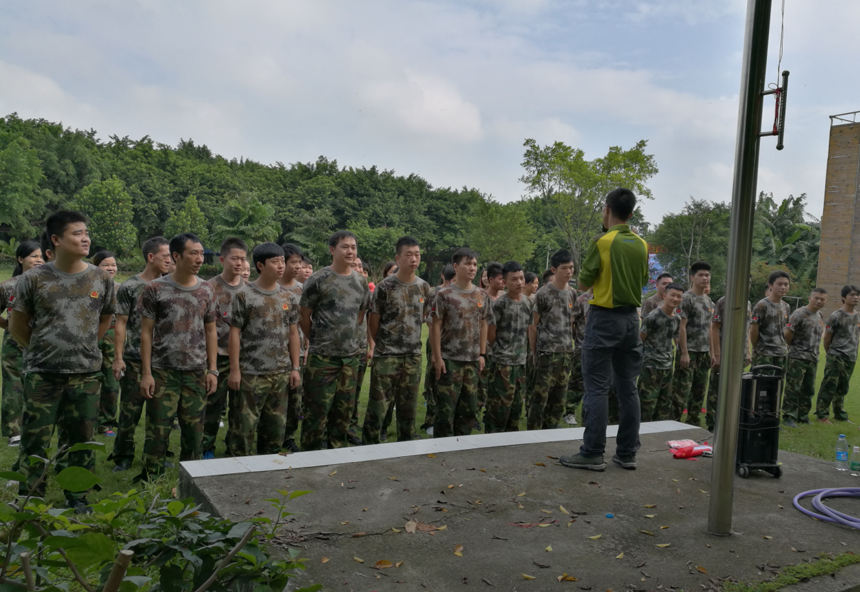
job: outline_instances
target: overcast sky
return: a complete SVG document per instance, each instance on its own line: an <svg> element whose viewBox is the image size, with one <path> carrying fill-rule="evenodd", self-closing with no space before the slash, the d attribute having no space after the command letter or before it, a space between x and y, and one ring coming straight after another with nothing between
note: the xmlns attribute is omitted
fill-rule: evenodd
<svg viewBox="0 0 860 592"><path fill-rule="evenodd" d="M47 1L0 4L0 113L62 121L67 126L138 139L145 135L169 145L188 137L229 158L244 156L264 163L313 161L322 154L344 166L372 166L421 175L435 186L475 187L504 202L521 198L522 141L532 137L543 145L558 140L583 149L589 159L603 155L612 144L627 147L646 138L661 172L649 183L656 199L643 207L648 220L658 222L664 213L679 210L689 196L711 200L730 200L745 4L742 0L635 0L278 1ZM774 139L763 139L759 188L781 197L808 193L813 214L821 215L830 115L860 109L860 80L858 73L860 5L856 0L788 0L785 13L785 45L782 68L792 70L785 150L776 152ZM770 40L769 81L776 81L781 3L775 0ZM765 120L770 125L773 102L767 101Z"/></svg>

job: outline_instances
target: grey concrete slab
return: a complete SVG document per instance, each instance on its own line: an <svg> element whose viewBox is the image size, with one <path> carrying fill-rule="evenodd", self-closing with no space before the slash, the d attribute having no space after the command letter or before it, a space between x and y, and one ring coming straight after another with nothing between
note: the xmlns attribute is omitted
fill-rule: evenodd
<svg viewBox="0 0 860 592"><path fill-rule="evenodd" d="M308 561L305 582L320 582L329 590L446 590L493 587L504 590L590 589L595 590L719 589L720 580L758 581L770 578L772 570L807 560L822 552L860 552L860 533L814 520L793 509L792 499L798 492L821 487L860 486L860 479L835 471L833 464L791 453L782 453L784 475L781 480L762 473L735 483L734 536L720 538L706 533L711 459L673 460L665 444L668 439L705 438L704 430L643 434L638 471L626 471L611 463L603 473L567 469L553 458L579 449L575 441L483 448L310 468L183 478L182 488L222 516L238 521L257 514L274 515L264 500L281 488L313 490L291 504L291 511L304 513L289 523L283 540L301 548ZM406 523L413 519L445 530L406 533ZM853 500L834 500L831 506L849 513L860 514ZM403 564L398 568L376 570L373 565L382 560ZM577 578L577 582L557 582L563 572ZM459 544L462 556L454 555Z"/></svg>

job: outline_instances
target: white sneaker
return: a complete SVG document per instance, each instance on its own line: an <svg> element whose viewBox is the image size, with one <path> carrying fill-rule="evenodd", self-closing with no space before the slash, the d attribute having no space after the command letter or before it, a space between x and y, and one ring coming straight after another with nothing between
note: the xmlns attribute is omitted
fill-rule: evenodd
<svg viewBox="0 0 860 592"><path fill-rule="evenodd" d="M12 447L16 447L19 446L21 437L20 436L13 436L9 438L9 441L8 446Z"/></svg>
<svg viewBox="0 0 860 592"><path fill-rule="evenodd" d="M224 423L223 421L219 421L219 428L223 428L225 424Z"/></svg>
<svg viewBox="0 0 860 592"><path fill-rule="evenodd" d="M429 426L425 431L427 435L432 437L434 432L434 430L433 426Z"/></svg>
<svg viewBox="0 0 860 592"><path fill-rule="evenodd" d="M571 413L564 416L563 419L565 423L571 426L573 426L577 425L577 421L575 415Z"/></svg>

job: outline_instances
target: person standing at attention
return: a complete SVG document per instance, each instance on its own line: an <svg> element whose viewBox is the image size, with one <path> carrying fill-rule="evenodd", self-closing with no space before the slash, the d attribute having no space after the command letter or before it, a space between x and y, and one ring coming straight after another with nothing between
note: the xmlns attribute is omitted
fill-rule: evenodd
<svg viewBox="0 0 860 592"><path fill-rule="evenodd" d="M828 419L831 403L835 420L848 421L848 415L843 406L845 396L847 395L850 381L855 366L860 338L860 315L855 310L860 300L860 287L853 285L845 285L841 291L843 306L832 313L827 321L823 345L827 356L823 379L819 389L816 412L819 421L823 423L831 423Z"/></svg>
<svg viewBox="0 0 860 592"><path fill-rule="evenodd" d="M603 457L606 445L606 430L608 418L608 395L611 383L618 398L620 414L617 439L617 449L611 460L623 468L631 470L636 468L636 454L639 448L640 406L636 382L643 364L643 348L639 333L638 308L641 304L641 292L649 279L648 244L631 231L627 223L633 214L637 199L630 189L619 188L608 193L603 211L603 224L608 230L592 239L588 246L579 280L581 290L594 289L587 321L582 363L585 386L584 411L585 434L578 454L560 457L561 464L569 467L601 471L607 467Z"/></svg>
<svg viewBox="0 0 860 592"><path fill-rule="evenodd" d="M750 339L753 350L752 366L773 365L785 369L788 346L785 339L785 330L789 317L790 307L782 299L789 289L790 277L787 272L779 270L771 273L768 279L766 297L759 301L753 309L750 330Z"/></svg>
<svg viewBox="0 0 860 592"><path fill-rule="evenodd" d="M786 374L785 398L783 405L783 421L785 426L791 428L797 427L797 423L809 423L809 415L815 390L815 380L817 371L821 341L825 326L824 318L820 311L826 303L827 299L826 291L822 288L816 288L809 294L809 302L807 306L798 308L791 316L785 330L785 338L788 345L788 360Z"/></svg>
<svg viewBox="0 0 860 592"><path fill-rule="evenodd" d="M687 411L686 423L698 426L700 422L701 411L705 398L710 369L712 364L710 326L714 310L713 302L705 292L710 284L710 274L711 266L707 263L699 261L692 264L690 270L691 289L684 293L679 310L680 322L680 330L678 339L679 361L675 369L673 390L674 400L673 419L679 421L685 404Z"/></svg>

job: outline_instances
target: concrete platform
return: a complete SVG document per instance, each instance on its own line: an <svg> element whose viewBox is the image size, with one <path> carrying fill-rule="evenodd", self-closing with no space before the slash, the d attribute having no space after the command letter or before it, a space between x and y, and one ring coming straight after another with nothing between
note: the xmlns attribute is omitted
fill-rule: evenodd
<svg viewBox="0 0 860 592"><path fill-rule="evenodd" d="M791 505L798 492L824 487L860 486L860 479L835 471L833 464L791 453L782 453L784 476L780 480L763 473L735 482L734 536L718 538L706 533L711 459L674 460L666 447L667 439L704 439L705 431L672 422L644 423L638 471L627 471L610 463L605 473L566 469L554 458L578 449L581 428L420 441L298 454L181 463L180 494L191 495L219 515L238 521L258 514L274 516L264 498L275 497L278 489L314 491L290 504L296 515L279 542L301 548L309 566L299 584L322 583L325 590L448 590L476 588L511 590L657 590L661 589L720 590L722 581L764 581L781 567L810 560L820 553L860 552L860 532L820 522L803 515ZM831 507L857 515L860 509L853 500L832 500ZM859 572L843 570L841 591L850 589ZM384 569L373 568L379 560L403 565ZM426 524L413 533L406 532L410 520ZM577 580L558 582L563 573ZM610 439L608 460L615 443Z"/></svg>

